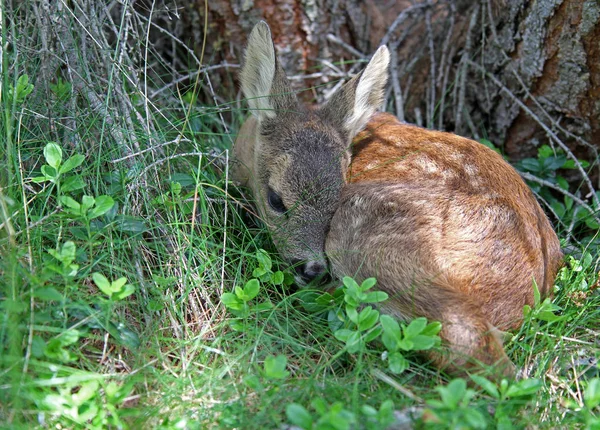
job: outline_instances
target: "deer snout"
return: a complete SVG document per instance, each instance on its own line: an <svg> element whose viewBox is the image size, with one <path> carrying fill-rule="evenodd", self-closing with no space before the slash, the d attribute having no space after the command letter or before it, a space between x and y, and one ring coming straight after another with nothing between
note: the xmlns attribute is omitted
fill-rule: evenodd
<svg viewBox="0 0 600 430"><path fill-rule="evenodd" d="M299 283L303 284L307 284L316 279L323 276L326 272L327 267L326 267L325 263L317 261L306 261L294 259L292 263L297 274L296 279Z"/></svg>

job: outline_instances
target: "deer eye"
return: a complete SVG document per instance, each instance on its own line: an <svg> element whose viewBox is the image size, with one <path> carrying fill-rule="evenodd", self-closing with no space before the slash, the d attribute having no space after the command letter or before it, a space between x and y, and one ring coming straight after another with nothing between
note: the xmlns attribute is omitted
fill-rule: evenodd
<svg viewBox="0 0 600 430"><path fill-rule="evenodd" d="M280 196L270 188L268 190L268 201L271 208L275 211L281 213L283 213L287 211L287 209L284 204Z"/></svg>

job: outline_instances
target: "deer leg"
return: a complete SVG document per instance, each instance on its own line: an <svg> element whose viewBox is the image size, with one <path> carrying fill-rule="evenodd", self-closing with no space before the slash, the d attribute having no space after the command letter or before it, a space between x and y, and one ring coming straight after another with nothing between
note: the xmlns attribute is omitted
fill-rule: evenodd
<svg viewBox="0 0 600 430"><path fill-rule="evenodd" d="M500 332L487 321L479 305L459 291L449 289L446 285L428 283L415 288L413 292L400 292L390 297L389 303L385 304L382 310L393 315L412 318L424 316L431 321L439 321L443 324L440 334L443 347L442 351L429 351L427 355L437 367L446 371L451 374L460 375L485 371L487 367L491 367L489 376L496 380L502 377L515 377L515 367L506 354L503 347ZM392 292L387 287L383 289Z"/></svg>

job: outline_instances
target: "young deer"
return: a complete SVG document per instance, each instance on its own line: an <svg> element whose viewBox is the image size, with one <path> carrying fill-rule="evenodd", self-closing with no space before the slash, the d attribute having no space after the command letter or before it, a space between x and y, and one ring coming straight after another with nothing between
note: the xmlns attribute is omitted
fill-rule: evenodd
<svg viewBox="0 0 600 430"><path fill-rule="evenodd" d="M384 45L378 49L364 71L349 81L322 108L308 109L299 104L278 61L268 25L260 21L250 35L240 84L254 115L244 123L234 147L233 179L251 188L260 213L272 233L275 244L282 256L296 267L298 282L305 283L325 273L328 262L335 277L349 275L360 281L371 276L377 278L379 288L391 296L381 307L381 311L403 319L422 316L442 322L441 337L448 350L428 355L438 367L455 372L477 369L481 365L495 365L496 375L512 375L515 369L505 353L497 330L515 329L521 324L523 305L533 303L534 281L543 295L549 295L562 258L559 242L545 214L518 173L495 152L477 142L448 133L427 130L402 123L389 114L375 112L383 102L390 53Z"/></svg>

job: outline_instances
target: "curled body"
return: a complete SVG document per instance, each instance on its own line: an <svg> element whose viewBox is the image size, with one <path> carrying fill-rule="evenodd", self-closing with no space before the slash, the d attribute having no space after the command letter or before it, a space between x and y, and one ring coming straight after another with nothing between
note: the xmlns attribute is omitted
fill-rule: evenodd
<svg viewBox="0 0 600 430"><path fill-rule="evenodd" d="M391 296L381 307L382 311L402 319L424 316L442 323L441 337L447 349L429 354L436 365L454 373L480 369L482 365L494 366L497 375L511 375L515 371L503 348L499 330L515 329L521 324L523 305L533 303L534 281L543 295L549 295L562 258L559 242L545 214L518 173L495 152L477 142L448 133L433 131L401 123L391 114L376 113L383 100L389 57L386 47L380 47L364 70L342 87L323 107L307 109L297 101L276 58L268 26L260 22L251 33L241 78L242 89L254 114L241 129L234 148L233 178L251 189L261 216L272 232L274 243L283 257L296 268L298 283L306 283L328 270L337 277L352 276L359 282L368 277L377 277L379 287Z"/></svg>

